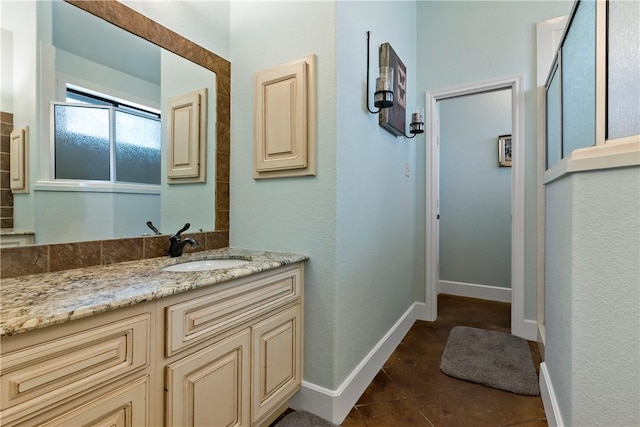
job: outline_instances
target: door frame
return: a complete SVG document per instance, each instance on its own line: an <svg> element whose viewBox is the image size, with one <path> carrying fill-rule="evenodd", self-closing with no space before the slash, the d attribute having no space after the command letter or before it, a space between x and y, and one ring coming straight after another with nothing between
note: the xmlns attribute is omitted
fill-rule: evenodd
<svg viewBox="0 0 640 427"><path fill-rule="evenodd" d="M537 332L537 321L524 321L524 266L525 262L524 235L524 184L525 108L524 73L502 77L464 84L426 92L426 117L427 121L426 144L426 219L426 305L423 320L435 321L437 317L437 302L439 275L438 267L439 257L439 227L438 223L439 209L439 116L437 101L458 97L506 89L511 89L512 117L512 144L511 223L511 334L535 341Z"/></svg>

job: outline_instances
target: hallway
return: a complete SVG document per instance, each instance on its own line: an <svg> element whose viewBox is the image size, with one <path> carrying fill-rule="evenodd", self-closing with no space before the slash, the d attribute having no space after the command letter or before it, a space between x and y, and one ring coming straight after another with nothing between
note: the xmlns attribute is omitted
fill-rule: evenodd
<svg viewBox="0 0 640 427"><path fill-rule="evenodd" d="M510 327L510 304L440 294L438 302L439 319L435 322L416 322L343 422L342 427L352 427L475 426L505 426L538 427L547 426L541 398L519 395L448 377L439 370L440 358L446 344L449 332L455 326L462 325L509 333ZM540 358L536 343L530 342L534 362L539 370Z"/></svg>

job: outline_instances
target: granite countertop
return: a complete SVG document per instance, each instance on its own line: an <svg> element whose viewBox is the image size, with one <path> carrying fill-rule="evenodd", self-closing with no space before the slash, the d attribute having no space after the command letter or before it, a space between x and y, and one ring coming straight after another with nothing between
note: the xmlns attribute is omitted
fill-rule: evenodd
<svg viewBox="0 0 640 427"><path fill-rule="evenodd" d="M226 248L214 250L190 253L177 258L164 257L49 273L22 276L3 280L0 289L0 336L7 336L73 320L131 305L164 297L250 275L308 259L307 255ZM251 261L239 267L210 271L188 272L167 272L160 269L173 264L199 260L220 259L245 259Z"/></svg>

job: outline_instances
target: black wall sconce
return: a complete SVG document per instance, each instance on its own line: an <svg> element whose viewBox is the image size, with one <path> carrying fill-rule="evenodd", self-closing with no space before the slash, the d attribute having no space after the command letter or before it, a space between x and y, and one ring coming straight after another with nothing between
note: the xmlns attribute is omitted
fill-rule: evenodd
<svg viewBox="0 0 640 427"><path fill-rule="evenodd" d="M374 106L378 109L375 111L371 110L369 98L369 86L370 54L370 31L367 31L367 73L366 77L367 83L367 108L370 113L375 114L379 113L383 108L389 108L393 106L393 79L394 71L392 67L388 66L380 67L380 75L376 80L376 90L374 94Z"/></svg>
<svg viewBox="0 0 640 427"><path fill-rule="evenodd" d="M394 107L394 77L395 71L393 67L384 65L379 67L380 72L379 76L376 80L376 88L374 94L374 107L378 109L373 111L370 107L369 89L370 85L369 79L370 63L370 31L367 31L367 64L366 87L367 94L366 97L367 110L372 114L379 114L383 109ZM418 106L412 115L412 119L409 130L412 136L401 133L396 133L397 136L403 135L407 138L414 138L416 135L424 132L424 114L422 106ZM404 115L404 108L401 114Z"/></svg>

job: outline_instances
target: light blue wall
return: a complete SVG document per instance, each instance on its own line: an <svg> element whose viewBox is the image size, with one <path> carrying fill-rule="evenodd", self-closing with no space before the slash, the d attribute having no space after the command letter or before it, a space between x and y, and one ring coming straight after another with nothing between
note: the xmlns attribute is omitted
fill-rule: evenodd
<svg viewBox="0 0 640 427"><path fill-rule="evenodd" d="M553 384L563 420L568 420L571 412L572 368L572 342L571 335L573 322L571 296L571 288L572 274L571 270L573 245L572 238L573 223L572 212L572 195L570 177L555 182L546 186L545 242L545 357L550 376L553 380Z"/></svg>
<svg viewBox="0 0 640 427"><path fill-rule="evenodd" d="M546 343L545 360L563 419L566 425L640 425L638 406L640 399L640 349L638 342L640 331L640 265L640 168L632 167L573 174L552 182L547 187L546 287L545 302Z"/></svg>
<svg viewBox="0 0 640 427"><path fill-rule="evenodd" d="M414 301L413 294L414 239L422 238L415 231L415 146L424 143L424 135L411 139L396 137L378 125L378 116L366 111L366 31L371 30L371 81L375 82L378 72L378 45L388 41L405 65L407 72L407 118L418 101L416 95L416 2L338 2L337 7L337 161L337 260L336 301L337 345L334 387L342 382L411 305ZM410 167L410 177L405 176L405 163Z"/></svg>
<svg viewBox="0 0 640 427"><path fill-rule="evenodd" d="M230 246L270 250L292 251L309 254L311 258L305 265L305 349L304 380L333 389L337 351L337 291L336 204L337 169L336 160L337 119L336 58L336 4L332 2L231 2L232 117ZM317 155L318 173L316 177L289 178L261 180L253 180L253 73L271 67L307 56L317 54Z"/></svg>
<svg viewBox="0 0 640 427"><path fill-rule="evenodd" d="M511 134L511 90L499 91L439 101L440 121L440 257L439 262L440 280L502 287L511 288L511 231L510 226L511 204L511 168L498 166L498 135Z"/></svg>
<svg viewBox="0 0 640 427"><path fill-rule="evenodd" d="M158 195L142 194L110 193L89 192L39 191L35 200L35 213L37 229L36 238L36 243L58 243L109 239L128 236L140 236L151 232L146 226L146 221L150 220L155 224L159 223L160 213L160 200Z"/></svg>
<svg viewBox="0 0 640 427"><path fill-rule="evenodd" d="M525 73L525 294L525 319L536 319L537 282L536 275L536 55L535 24L540 21L568 14L573 3L568 1L540 2L536 1L498 2L472 1L419 1L418 6L418 66L420 73L417 86L419 94L451 86L520 73ZM418 175L417 204L418 208L417 227L424 227L425 211L424 146L420 144L418 153L420 177ZM418 262L416 274L418 278L416 297L420 300L424 300L424 273L424 265ZM418 256L424 259L423 245Z"/></svg>
<svg viewBox="0 0 640 427"><path fill-rule="evenodd" d="M233 90L231 188L231 245L236 246L304 252L310 255L305 278L305 380L330 389L337 388L413 302L412 263L415 177L404 177L405 161L414 167L414 143L393 136L378 126L377 117L365 111L366 31L371 29L373 36L372 56L377 65L377 45L389 40L407 66L410 87L415 87L415 4L410 2L256 2L231 4L231 53ZM318 58L318 175L314 177L253 181L253 173L253 100L252 73L315 53ZM415 104L414 91L409 89L408 105ZM399 17L388 25L391 12Z"/></svg>
<svg viewBox="0 0 640 427"><path fill-rule="evenodd" d="M214 197L215 193L216 113L216 76L211 71L190 62L170 52L163 50L161 56L161 83L162 115L162 142L161 185L161 207L160 224L155 225L164 233L175 233L187 223L191 224L190 231L197 231L201 229L206 231L213 230L215 222L215 206ZM208 117L207 121L206 174L206 183L187 183L167 184L168 118L170 114L168 108L168 100L173 97L186 94L206 87L208 92L207 99Z"/></svg>
<svg viewBox="0 0 640 427"><path fill-rule="evenodd" d="M65 102L66 88L67 83L115 97L156 109L160 110L160 85L153 83L105 66L60 49L56 48L56 101Z"/></svg>
<svg viewBox="0 0 640 427"><path fill-rule="evenodd" d="M3 106L0 110L14 113L14 129L29 126L29 135L30 145L37 144L40 136L37 124L39 120L39 111L37 103L37 94L39 89L38 66L36 51L38 35L38 2L10 2L2 1L0 5L2 11L0 15L2 28L11 33L13 45L13 73L12 86L7 87L3 70L2 89ZM35 222L34 199L27 194L15 194L14 199L14 227L19 228L32 228ZM39 158L37 150L30 149L29 158L30 165L38 165ZM29 174L30 182L34 182L37 176L38 168L32 167ZM5 102L11 97L10 109L5 109ZM23 212L19 217L15 212Z"/></svg>

